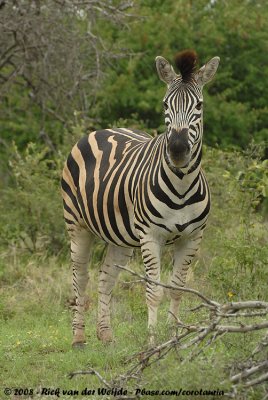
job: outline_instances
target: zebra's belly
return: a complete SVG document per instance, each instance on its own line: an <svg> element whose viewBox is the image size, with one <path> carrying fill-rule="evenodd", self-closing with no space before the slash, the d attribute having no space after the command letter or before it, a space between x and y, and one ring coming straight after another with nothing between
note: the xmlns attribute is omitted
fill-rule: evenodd
<svg viewBox="0 0 268 400"><path fill-rule="evenodd" d="M109 202L99 201L95 203L92 200L92 207L88 207L87 211L87 215L84 220L89 230L95 235L107 243L109 243L124 247L140 247L139 235L134 226L133 208L133 204L126 205L125 201L121 204L114 205L114 203L109 206Z"/></svg>
<svg viewBox="0 0 268 400"><path fill-rule="evenodd" d="M83 203L80 203L81 207L81 211L84 216L84 221L91 232L107 243L111 243L123 247L140 247L140 233L142 232L162 244L171 244L176 240L190 236L194 233L204 228L208 217L209 209L209 203L207 197L200 203L187 206L179 210L172 210L167 207L163 207L161 218L155 218L151 214L151 221L141 219L137 220L132 202L126 197L121 198L121 201L117 201L113 198L112 202L102 198L96 199L87 197L88 205L87 210L83 210Z"/></svg>
<svg viewBox="0 0 268 400"><path fill-rule="evenodd" d="M81 196L77 196L84 221L88 227L94 234L108 243L126 247L140 247L140 236L148 236L153 238L161 244L171 243L179 238L190 236L195 232L205 227L206 221L208 216L210 205L209 196L205 196L197 202L184 205L182 203L178 209L172 208L167 204L157 204L157 216L150 210L145 208L137 202L133 204L132 200L129 195L128 185L126 181L115 180L113 187L102 182L99 187L93 186L90 180L85 184L85 188L84 195L81 185Z"/></svg>

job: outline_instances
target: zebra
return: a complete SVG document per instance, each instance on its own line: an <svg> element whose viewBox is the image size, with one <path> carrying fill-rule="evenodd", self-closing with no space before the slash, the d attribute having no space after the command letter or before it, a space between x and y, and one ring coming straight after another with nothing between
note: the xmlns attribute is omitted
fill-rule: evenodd
<svg viewBox="0 0 268 400"><path fill-rule="evenodd" d="M173 244L174 248L173 270L170 283L175 287L181 287L185 285L188 269L199 247L210 209L210 196L208 184L201 168L201 160L203 125L203 86L213 78L219 65L219 57L214 57L197 71L197 53L191 49L178 54L174 59L180 74L175 72L171 64L161 56L156 57L156 67L159 77L168 86L163 101L166 131L154 137L135 129L115 128L94 131L83 137L75 144L65 163L62 176L62 191L65 221L71 244L71 255L73 274L73 288L76 299L73 322L73 347L83 346L86 341L85 332L85 310L87 301L86 290L88 279L88 264L95 237L99 237L108 244L105 258L100 270L98 289L97 337L104 342L112 341L112 331L110 317L110 310L112 291L119 273L117 265L126 266L135 248L140 248L148 282L146 284L146 302L148 309L148 324L149 332L153 332L157 321L157 309L163 294L162 286L149 281L160 282L161 249L167 244ZM182 292L174 289L170 291L170 304L168 320L171 321L177 315Z"/></svg>

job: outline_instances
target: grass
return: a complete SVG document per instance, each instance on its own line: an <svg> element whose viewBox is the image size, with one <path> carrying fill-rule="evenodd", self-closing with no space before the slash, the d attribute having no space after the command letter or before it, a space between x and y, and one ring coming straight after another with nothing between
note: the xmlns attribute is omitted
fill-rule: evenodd
<svg viewBox="0 0 268 400"><path fill-rule="evenodd" d="M71 349L71 313L66 304L70 291L70 279L71 275L69 265L58 263L54 257L49 260L34 258L26 263L16 267L16 274L21 269L20 278L5 285L1 291L2 317L0 341L1 355L0 375L4 387L19 388L33 388L35 392L43 388L54 389L60 387L62 398L109 398L105 396L93 396L62 395L63 389L70 392L76 390L80 393L86 388L96 390L104 385L95 377L90 375L74 377L71 381L67 375L73 371L85 369L89 366L97 370L109 381L130 367L124 363L132 355L147 347L147 342L145 294L143 285L130 285L126 283L128 276L123 273L115 291L113 303L113 322L115 341L109 345L103 345L96 337L96 315L97 299L96 295L97 271L91 268L91 304L87 320L87 331L88 343L84 352ZM219 341L194 362L181 365L180 360L181 355L172 353L154 366L145 370L142 386L148 390L175 390L181 388L191 390L200 388L214 390L218 389L227 390L229 385L221 382L229 375L225 367L233 364L234 360L245 359L253 349L259 338L259 334L250 334L225 338ZM165 298L159 310L159 321L156 338L159 343L170 338L170 332L165 323L169 299ZM186 311L198 302L191 296L185 296L182 307L182 319L189 323L195 323L196 316ZM199 287L200 282L192 275L191 287ZM58 396L47 395L40 398L54 399ZM9 272L10 276L16 275L12 268ZM140 265L133 265L135 269L141 270ZM201 262L194 267L198 270L201 266ZM145 395L141 398L150 398L153 396Z"/></svg>
<svg viewBox="0 0 268 400"><path fill-rule="evenodd" d="M97 288L98 269L104 246L97 244L90 269L90 281L89 290L91 303L87 316L86 328L88 343L84 351L72 350L71 312L66 301L71 297L71 274L68 255L64 252L59 256L48 255L45 251L29 255L25 249L16 244L0 249L0 355L1 359L0 368L1 383L0 388L0 399L59 399L53 390L60 388L60 399L109 399L108 395L97 395L97 389L105 386L94 375L79 375L70 380L68 376L70 372L92 367L108 381L130 369L129 357L147 347L148 338L146 325L147 317L144 284L128 282L134 278L123 272L114 292L112 321L115 341L105 346L97 340L96 333ZM200 291L212 299L222 302L245 300L267 300L268 259L267 240L267 222L251 209L251 193L241 191L234 174L226 174L226 168L231 169L230 158L219 152L216 157L210 155L204 161L212 193L212 212L198 259L194 265L187 285ZM129 389L138 384L145 389L142 399L157 398L178 398L174 396L149 395L148 390L217 390L229 391L228 376L239 371L239 362L247 359L262 336L261 331L247 334L225 335L209 347L192 362L182 363L188 352L171 352L162 360L145 369L141 382L129 382ZM205 311L194 313L187 311L198 304L197 298L191 295L185 295L181 307L181 320L190 324L202 320ZM165 296L159 310L159 320L156 337L157 344L171 338L170 328L165 324L169 299ZM243 400L262 400L268 391L267 384L247 391L239 390L236 398ZM167 248L163 257L162 280L167 282L170 272L171 248ZM3 388L33 389L35 395L5 396ZM137 252L130 267L138 272L144 273L140 257ZM191 399L220 397L188 394L183 398ZM95 390L95 394L81 394L85 388ZM47 394L36 395L43 388L47 388ZM238 169L240 160L236 160Z"/></svg>

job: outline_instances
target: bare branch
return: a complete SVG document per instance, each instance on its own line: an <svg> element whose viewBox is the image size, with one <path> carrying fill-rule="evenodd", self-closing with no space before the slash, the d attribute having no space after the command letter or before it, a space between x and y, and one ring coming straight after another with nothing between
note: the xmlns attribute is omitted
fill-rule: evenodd
<svg viewBox="0 0 268 400"><path fill-rule="evenodd" d="M78 375L96 375L101 382L107 387L110 389L112 388L111 384L106 381L97 371L92 368L87 369L89 370L83 371L77 371L69 373L68 377L71 379L75 376Z"/></svg>
<svg viewBox="0 0 268 400"><path fill-rule="evenodd" d="M266 360L258 365L245 370L238 374L231 377L230 380L231 382L236 383L243 379L244 379L253 374L259 371L264 369L268 369L268 361Z"/></svg>
<svg viewBox="0 0 268 400"><path fill-rule="evenodd" d="M108 2L99 0L86 1L72 0L24 0L23 2L14 0L5 3L1 10L0 17L0 97L8 97L13 86L19 87L23 86L24 90L41 110L43 120L57 119L65 128L67 119L71 122L75 119L72 112L77 111L82 118L92 119L92 109L99 86L103 78L111 56L117 58L126 57L128 53L117 49L115 43L106 38L101 37L101 33L96 33L100 18L110 22L117 30L119 26L126 26L131 17L129 11L135 3L128 0L112 0ZM2 107L0 116L9 111ZM39 131L44 128L41 121Z"/></svg>
<svg viewBox="0 0 268 400"><path fill-rule="evenodd" d="M225 332L240 333L244 333L252 331L259 330L263 329L268 328L268 321L263 322L258 324L246 325L241 324L240 326L228 326L220 325L215 328L218 332Z"/></svg>
<svg viewBox="0 0 268 400"><path fill-rule="evenodd" d="M261 383L266 382L267 382L268 378L268 372L266 372L266 373L260 376L259 377L245 383L244 386L246 387L250 387L255 386Z"/></svg>
<svg viewBox="0 0 268 400"><path fill-rule="evenodd" d="M230 310L234 311L235 310L248 309L252 308L257 309L261 308L268 309L268 304L267 302L259 301L246 301L242 302L231 302L227 304L225 304L222 308L223 311L226 312Z"/></svg>
<svg viewBox="0 0 268 400"><path fill-rule="evenodd" d="M209 305L216 307L220 306L220 304L214 301L212 301L205 296L197 290L184 287L182 287L166 284L161 283L157 281L151 279L145 276L139 274L125 267L118 265L114 265L118 268L126 271L133 275L138 277L146 282L152 283L168 289L175 290L183 291L189 293L194 294L199 297L203 300Z"/></svg>

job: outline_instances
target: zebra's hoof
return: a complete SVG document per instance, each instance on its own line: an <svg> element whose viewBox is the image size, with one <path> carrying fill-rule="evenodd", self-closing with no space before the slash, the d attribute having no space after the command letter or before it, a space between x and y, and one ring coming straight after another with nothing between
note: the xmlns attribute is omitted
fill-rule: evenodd
<svg viewBox="0 0 268 400"><path fill-rule="evenodd" d="M98 339L102 341L104 343L109 343L113 341L113 337L111 328L103 331L97 331L97 335Z"/></svg>
<svg viewBox="0 0 268 400"><path fill-rule="evenodd" d="M86 346L86 343L84 342L74 342L73 341L72 346L73 349L84 350Z"/></svg>
<svg viewBox="0 0 268 400"><path fill-rule="evenodd" d="M149 337L149 341L148 341L150 346L155 346L156 343L155 334L150 334Z"/></svg>

